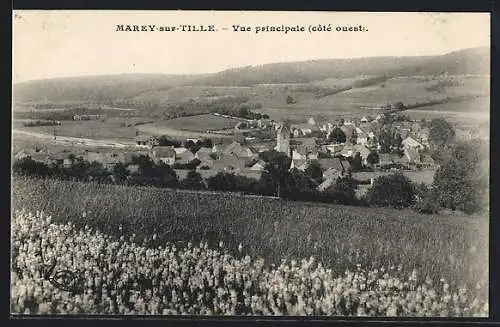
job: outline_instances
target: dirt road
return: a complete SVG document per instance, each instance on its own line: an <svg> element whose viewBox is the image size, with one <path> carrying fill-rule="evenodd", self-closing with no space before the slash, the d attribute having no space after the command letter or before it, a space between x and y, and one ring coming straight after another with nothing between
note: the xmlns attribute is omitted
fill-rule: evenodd
<svg viewBox="0 0 500 327"><path fill-rule="evenodd" d="M39 139L49 142L57 143L59 144L74 145L100 147L124 148L136 145L132 142L118 142L111 140L102 140L83 138L72 137L62 136L57 136L54 140L54 136L49 134L39 133L17 130L13 129L12 133L27 137Z"/></svg>

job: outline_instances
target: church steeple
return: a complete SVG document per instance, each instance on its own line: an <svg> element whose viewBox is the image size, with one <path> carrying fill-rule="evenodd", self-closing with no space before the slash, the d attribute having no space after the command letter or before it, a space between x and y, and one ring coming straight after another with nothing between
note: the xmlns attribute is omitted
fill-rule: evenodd
<svg viewBox="0 0 500 327"><path fill-rule="evenodd" d="M277 143L276 150L279 152L283 152L290 156L290 142L291 134L290 127L286 124L281 124L277 131Z"/></svg>

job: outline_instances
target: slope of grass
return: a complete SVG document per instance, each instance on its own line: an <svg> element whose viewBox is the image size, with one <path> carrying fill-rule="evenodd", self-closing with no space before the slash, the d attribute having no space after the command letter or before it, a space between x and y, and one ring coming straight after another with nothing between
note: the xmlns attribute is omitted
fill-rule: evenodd
<svg viewBox="0 0 500 327"><path fill-rule="evenodd" d="M340 272L353 267L359 263L364 267L401 266L406 273L411 273L414 268L436 281L443 277L455 284L467 283L473 287L479 282L484 283L488 281L488 221L484 217L438 216L427 216L408 211L290 202L272 198L243 196L236 194L203 192L199 193L158 189L57 181L16 177L13 182L13 209L25 208L33 212L40 210L52 214L55 221L59 223L73 222L78 228L88 224L117 237L120 224L125 235L135 234L140 239L157 234L156 245L166 241L179 243L206 241L212 246L216 246L221 239L229 249L235 250L241 242L244 252L265 258L267 263L278 263L282 259L304 258L313 255L325 264Z"/></svg>

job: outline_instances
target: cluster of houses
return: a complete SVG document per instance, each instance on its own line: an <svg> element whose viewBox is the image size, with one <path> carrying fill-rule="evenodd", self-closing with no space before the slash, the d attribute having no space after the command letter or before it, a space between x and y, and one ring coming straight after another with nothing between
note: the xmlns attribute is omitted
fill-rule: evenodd
<svg viewBox="0 0 500 327"><path fill-rule="evenodd" d="M271 144L235 141L229 144L217 144L212 147L201 147L195 153L183 146L160 146L159 138L152 136L146 137L139 135L136 139L136 148L129 151L124 151L117 153L88 151L74 155L90 162L100 162L106 169L111 169L118 163L126 164L131 173L139 168L133 162L133 157L141 154L149 156L157 164L163 163L178 169L184 165L190 165L189 169L195 169L201 172L228 172L243 175L258 177L265 168L266 163L259 159L259 153L273 148ZM328 136L337 125L326 123L320 126L313 119L309 119L307 123L300 125L273 124L276 130L276 141L274 149L287 154L291 159L290 169L294 168L304 171L314 160L322 167L323 175L325 181L319 188L325 188L338 177L346 174L351 168L350 159L359 154L363 165L370 166L367 158L370 153L377 150L377 144L370 119L364 117L357 121L343 121L340 127L347 136L355 134L355 139L347 138L346 142L339 144L324 142L318 142L316 137L310 137L310 132L316 130L324 132ZM421 150L426 149L428 132L417 123L404 121L393 123L403 137L404 155L379 154L379 163L371 166L378 167L395 164L411 167L418 165L432 167L433 162L429 155L423 155ZM68 166L72 163L68 153L62 153L48 155L41 153L30 154L24 153L17 153L16 159L29 155L35 160L51 163ZM190 139L195 144L198 139Z"/></svg>

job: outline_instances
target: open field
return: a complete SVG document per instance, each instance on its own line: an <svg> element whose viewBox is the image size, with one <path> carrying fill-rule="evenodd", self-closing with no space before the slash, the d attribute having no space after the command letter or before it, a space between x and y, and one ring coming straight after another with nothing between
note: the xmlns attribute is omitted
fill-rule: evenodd
<svg viewBox="0 0 500 327"><path fill-rule="evenodd" d="M42 140L44 144L49 143L54 143L63 145L74 146L96 147L117 148L121 148L123 149L129 147L134 146L134 141L122 142L117 142L113 140L92 139L79 137L57 136L54 140L54 136L47 133L39 133L27 131L13 130L12 131L13 134L20 134L26 137L39 139L41 142Z"/></svg>
<svg viewBox="0 0 500 327"><path fill-rule="evenodd" d="M166 241L181 243L207 241L210 246L216 246L221 239L232 252L242 243L243 253L264 258L268 264L286 259L299 259L313 255L326 266L340 273L359 264L368 269L389 265L400 265L405 274L410 274L413 269L417 269L423 278L427 276L436 282L444 276L453 285L467 284L471 287L488 281L488 221L486 217L466 216L430 216L418 214L409 210L396 210L294 202L264 197L248 197L236 194L205 192L198 193L159 189L44 180L16 177L13 181L13 209L25 208L32 212L39 210L52 214L55 222L62 223L72 222L77 227L82 227L86 224L115 236L121 224L125 235L133 233L140 239L157 233L156 246Z"/></svg>
<svg viewBox="0 0 500 327"><path fill-rule="evenodd" d="M232 139L233 135L218 134L210 133L197 132L181 130L176 129L165 126L161 121L157 123L147 124L136 126L136 129L142 133L154 135L166 135L175 138L211 138L212 140L221 139Z"/></svg>
<svg viewBox="0 0 500 327"><path fill-rule="evenodd" d="M428 184L432 184L434 178L435 170L433 169L426 169L419 171L403 171L403 174L409 178L413 182L418 184L423 183ZM375 178L386 175L393 174L393 172L353 172L352 175L354 179L361 180L370 180L371 177Z"/></svg>
<svg viewBox="0 0 500 327"><path fill-rule="evenodd" d="M201 132L218 130L231 129L241 120L234 118L229 118L215 115L211 114L206 114L202 115L190 116L176 118L159 122L157 125L179 130L186 131Z"/></svg>
<svg viewBox="0 0 500 327"><path fill-rule="evenodd" d="M22 122L14 120L12 128L17 130L35 133L39 133L53 135L54 128L56 132L56 135L60 136L95 139L109 139L119 141L127 140L133 142L136 135L136 123L151 122L151 119L145 118L124 118L115 117L111 118L108 118L103 121L99 120L77 121L63 121L60 126L47 126L25 127L23 126Z"/></svg>

